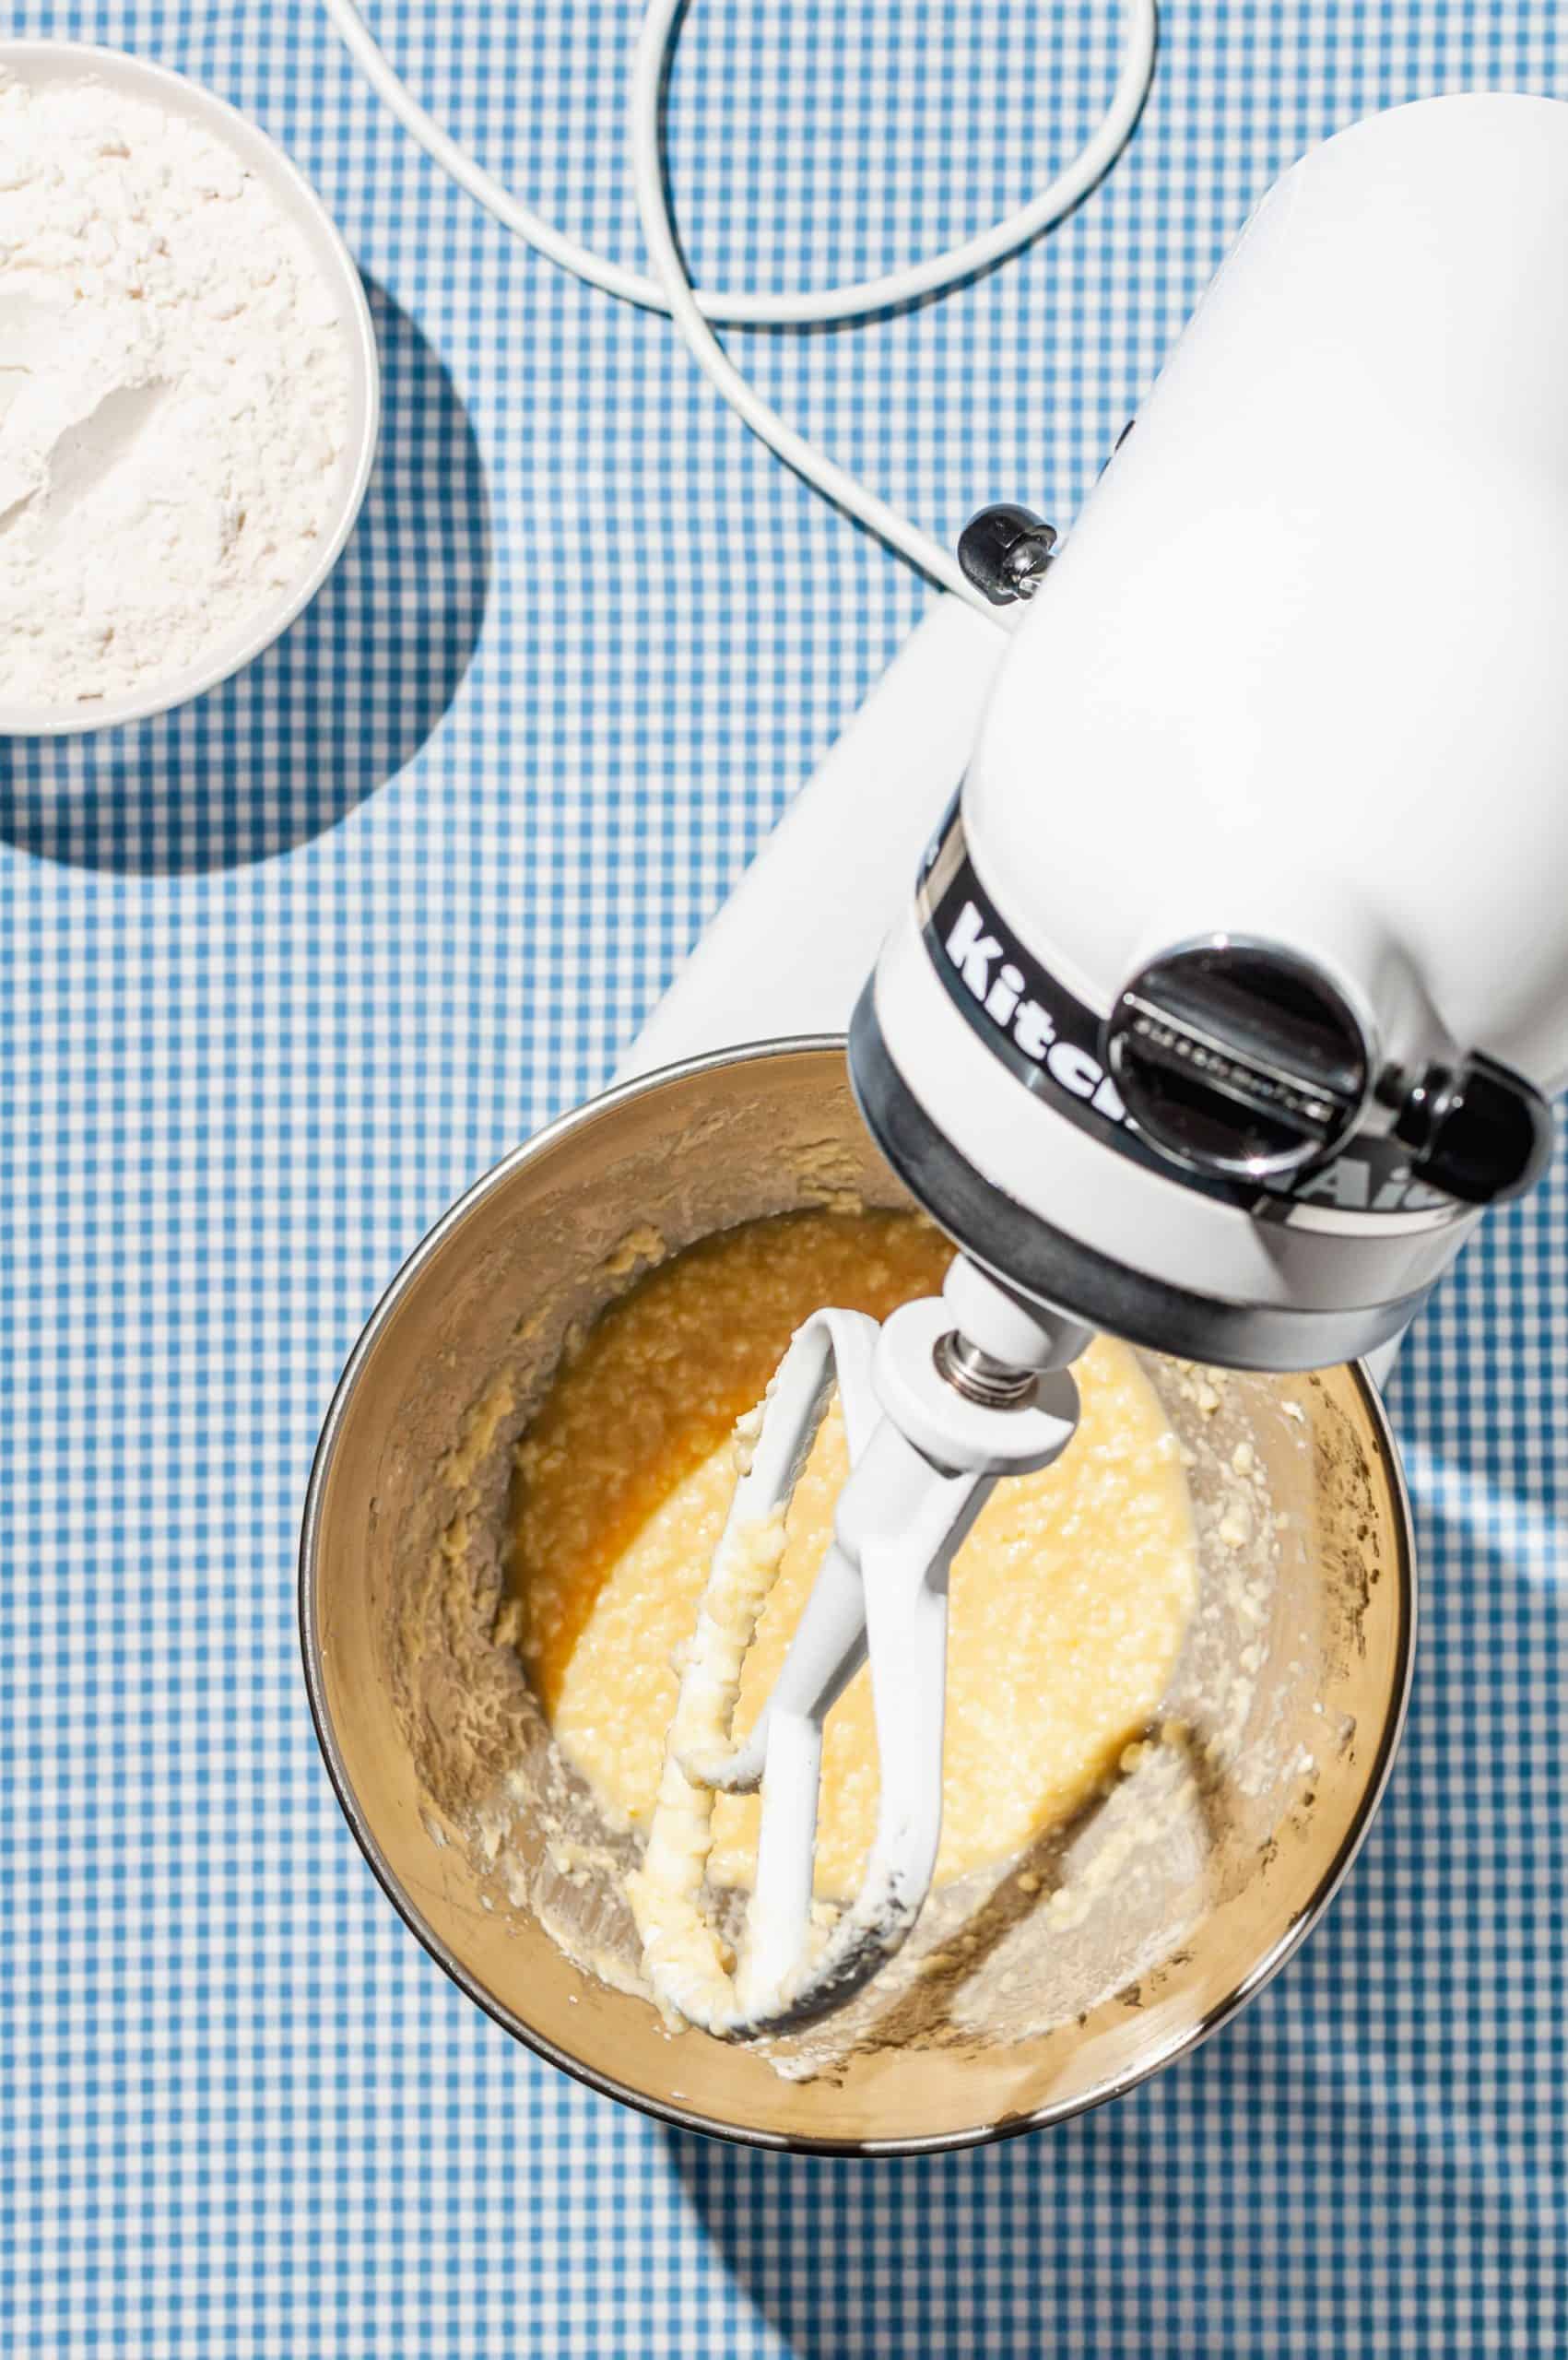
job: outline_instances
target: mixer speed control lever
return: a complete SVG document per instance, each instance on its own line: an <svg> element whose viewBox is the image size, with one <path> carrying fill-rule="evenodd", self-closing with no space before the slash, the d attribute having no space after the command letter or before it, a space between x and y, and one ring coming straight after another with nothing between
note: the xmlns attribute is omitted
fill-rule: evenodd
<svg viewBox="0 0 1568 2360"><path fill-rule="evenodd" d="M1550 1159L1555 1135L1550 1105L1525 1078L1482 1053L1475 1051L1454 1067L1432 1066L1412 1078L1396 1070L1379 1082L1378 1097L1396 1110L1392 1135L1411 1150L1411 1168L1424 1183L1460 1202L1480 1206L1522 1194L1534 1185Z"/></svg>

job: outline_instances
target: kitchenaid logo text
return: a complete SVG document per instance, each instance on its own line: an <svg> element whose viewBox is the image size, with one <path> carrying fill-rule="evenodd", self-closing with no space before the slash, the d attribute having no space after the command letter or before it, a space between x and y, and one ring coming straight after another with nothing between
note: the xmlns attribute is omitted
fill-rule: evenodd
<svg viewBox="0 0 1568 2360"><path fill-rule="evenodd" d="M1101 1056L1102 1023L1099 1015L1031 957L996 911L968 859L961 818L955 802L927 849L920 887L919 908L927 950L949 997L1008 1068L1075 1125L1114 1145L1118 1153L1172 1178L1171 1162L1140 1137ZM1326 1164L1276 1182L1250 1182L1181 1172L1183 1186L1268 1220L1286 1222L1335 1213L1352 1217L1463 1212L1411 1175L1407 1156L1391 1138L1358 1139ZM1303 1109L1315 1113L1308 1093Z"/></svg>
<svg viewBox="0 0 1568 2360"><path fill-rule="evenodd" d="M1031 1062L1043 1070L1061 1088L1114 1123L1126 1121L1125 1109L1114 1085L1099 1058L1079 1044L1060 1036L1055 1017L1031 990L1023 969L1008 955L973 900L966 900L946 938L947 954L972 996Z"/></svg>
<svg viewBox="0 0 1568 2360"><path fill-rule="evenodd" d="M971 997L1029 1060L1070 1095L1119 1127L1126 1124L1126 1111L1114 1083L1096 1055L1059 1032L1060 1010L1055 1016L1030 987L1023 971L974 901L965 898L944 938L949 959ZM1443 1205L1442 1196L1414 1178L1404 1162L1386 1162L1374 1168L1368 1156L1352 1149L1315 1173L1291 1177L1290 1197L1350 1211L1425 1210ZM1137 1029L1161 1038L1201 1070L1226 1072L1225 1061L1173 1032L1140 1019ZM1299 1104L1314 1114L1332 1112L1324 1103L1303 1094ZM1223 1193L1233 1201L1250 1193L1224 1185ZM1247 1068L1249 1087L1256 1087L1256 1076ZM1261 1210L1267 1198L1256 1198L1254 1208Z"/></svg>

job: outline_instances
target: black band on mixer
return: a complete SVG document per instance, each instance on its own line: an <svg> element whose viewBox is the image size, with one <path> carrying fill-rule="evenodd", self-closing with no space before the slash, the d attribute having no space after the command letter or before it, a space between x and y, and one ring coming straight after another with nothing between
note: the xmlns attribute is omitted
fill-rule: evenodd
<svg viewBox="0 0 1568 2360"><path fill-rule="evenodd" d="M1016 1078L1066 1120L1166 1179L1265 1220L1356 1228L1394 1218L1424 1229L1463 1217L1467 1209L1439 1197L1412 1174L1409 1152L1393 1137L1355 1138L1326 1162L1269 1179L1230 1179L1182 1167L1140 1136L1131 1122L1103 1055L1104 1017L1072 993L1029 951L982 884L970 856L960 799L956 798L925 856L916 900L925 947L946 992L972 1029Z"/></svg>

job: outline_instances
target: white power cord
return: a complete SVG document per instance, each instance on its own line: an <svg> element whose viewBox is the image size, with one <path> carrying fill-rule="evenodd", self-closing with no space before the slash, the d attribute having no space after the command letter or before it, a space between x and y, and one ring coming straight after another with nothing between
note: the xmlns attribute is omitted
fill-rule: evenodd
<svg viewBox="0 0 1568 2360"><path fill-rule="evenodd" d="M967 580L952 552L895 510L795 430L768 405L730 360L710 325L686 272L671 218L664 170L663 92L677 26L687 0L648 0L634 56L630 100L630 142L633 194L647 248L670 315L702 372L745 424L787 466L931 578L999 621L998 609Z"/></svg>
<svg viewBox="0 0 1568 2360"><path fill-rule="evenodd" d="M753 432L802 477L924 572L1000 622L1003 615L968 583L950 552L818 451L767 406L729 361L709 324L802 326L854 319L947 289L1015 253L1069 211L1115 161L1136 124L1152 77L1157 35L1157 0L1125 0L1126 35L1120 72L1102 122L1072 161L1025 206L967 241L903 269L841 287L784 293L693 289L679 254L665 189L662 129L663 88L682 0L652 0L643 18L632 69L631 140L634 195L656 276L651 278L602 257L546 222L448 134L412 94L375 40L356 0L324 0L324 6L354 60L390 112L452 179L540 254L606 294L671 316L704 373Z"/></svg>

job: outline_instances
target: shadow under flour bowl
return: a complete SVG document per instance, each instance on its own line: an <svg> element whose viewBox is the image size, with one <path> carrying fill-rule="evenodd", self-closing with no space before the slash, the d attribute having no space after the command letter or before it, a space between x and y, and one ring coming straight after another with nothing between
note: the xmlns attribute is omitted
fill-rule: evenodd
<svg viewBox="0 0 1568 2360"><path fill-rule="evenodd" d="M649 1258L756 1216L830 1202L904 1203L858 1122L835 1041L720 1055L624 1086L562 1119L507 1159L447 1214L395 1282L352 1358L326 1423L311 1487L301 1552L301 1627L312 1709L339 1799L373 1868L414 1931L465 1989L521 2040L602 2090L682 2126L771 2145L878 2154L964 2144L1059 2119L1122 2091L1194 2045L1268 1978L1320 1914L1362 1836L1392 1759L1408 1682L1415 1597L1408 1513L1381 1406L1362 1372L1217 1379L1147 1355L1143 1363L1194 1460L1189 1473L1201 1542L1199 1602L1157 1730L1108 1791L1004 1871L949 1888L898 1965L844 2015L762 2054L665 2026L642 1988L618 1870L631 1863L631 1839L594 1824L591 1800L561 1762L513 1654L496 1641L512 1452L574 1328L630 1285ZM1253 1554L1220 1540L1229 1469L1240 1451L1262 1488Z"/></svg>
<svg viewBox="0 0 1568 2360"><path fill-rule="evenodd" d="M0 41L0 109L11 109L8 180L0 200L10 272L0 320L7 365L0 389L0 519L19 584L0 699L0 734L41 738L124 726L188 702L251 663L307 607L344 549L368 484L379 421L379 366L368 303L352 259L320 200L281 148L221 99L165 68L106 47L52 41ZM56 185L74 168L82 178L64 202ZM200 336L199 356L183 351L182 337Z"/></svg>

